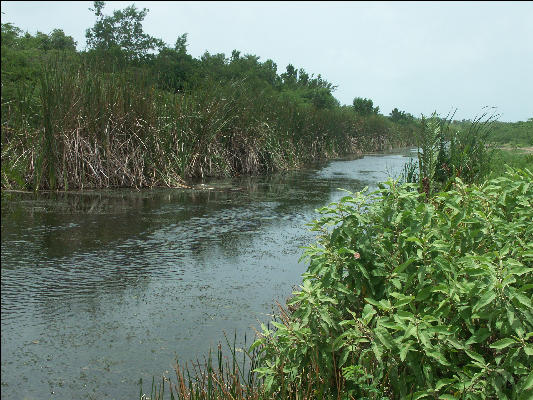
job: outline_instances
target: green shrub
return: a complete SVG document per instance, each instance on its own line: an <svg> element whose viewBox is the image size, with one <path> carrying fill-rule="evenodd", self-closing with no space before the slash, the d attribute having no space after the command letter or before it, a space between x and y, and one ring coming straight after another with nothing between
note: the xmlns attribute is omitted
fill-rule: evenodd
<svg viewBox="0 0 533 400"><path fill-rule="evenodd" d="M480 185L467 185L457 178L452 190L438 194L428 200L413 184L399 185L391 180L369 196L359 193L344 197L340 202L320 209L322 217L312 223L312 229L323 232L317 245L306 248L309 265L300 289L288 303L287 315L282 314L271 330L263 327L262 335L252 346L261 350L257 371L265 380L265 389L279 398L299 397L297 393L308 393L307 398L348 398L531 399L533 395L533 322L532 303L533 281L533 175L530 170L510 170L505 175Z"/></svg>

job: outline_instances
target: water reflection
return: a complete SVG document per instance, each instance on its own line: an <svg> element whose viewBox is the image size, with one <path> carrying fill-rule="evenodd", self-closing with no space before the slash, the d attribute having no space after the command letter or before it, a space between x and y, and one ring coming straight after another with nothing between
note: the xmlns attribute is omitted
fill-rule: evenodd
<svg viewBox="0 0 533 400"><path fill-rule="evenodd" d="M381 155L352 160L334 161L320 168L261 177L246 177L204 182L211 190L120 190L74 194L2 194L2 281L2 396L9 398L124 398L137 396L136 380L143 376L147 382L171 369L175 352L185 359L196 358L223 338L222 330L244 332L258 320L266 321L275 299L284 300L305 269L298 261L302 247L314 239L304 225L316 216L314 210L345 195L338 187L355 191L384 179L389 171L399 171L407 159L400 155Z"/></svg>

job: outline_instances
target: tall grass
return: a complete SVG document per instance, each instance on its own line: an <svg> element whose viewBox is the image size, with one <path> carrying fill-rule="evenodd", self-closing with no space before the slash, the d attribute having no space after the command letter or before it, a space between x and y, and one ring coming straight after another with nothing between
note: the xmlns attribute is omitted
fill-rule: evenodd
<svg viewBox="0 0 533 400"><path fill-rule="evenodd" d="M202 361L188 362L182 365L177 361L174 370L176 374L175 379L171 379L163 377L160 383L153 379L150 388L150 395L144 393L142 380L139 381L140 388L139 400L163 400L167 398L174 400L197 400L226 399L240 400L249 399L263 399L265 395L262 389L263 380L258 378L254 370L257 366L257 351L248 352L246 334L244 339L243 348L237 348L237 338L235 333L232 344L225 334L226 346L226 353L223 349L222 343L218 345L215 354L210 351Z"/></svg>
<svg viewBox="0 0 533 400"><path fill-rule="evenodd" d="M317 398L318 392L313 385L301 386L288 382L278 391L271 392L269 379L262 376L261 372L265 367L259 363L260 357L260 352L264 350L264 346L248 346L246 334L241 348L237 347L237 337L236 332L231 343L225 333L225 345L219 344L214 353L210 350L203 359L183 364L177 361L174 367L175 378L162 377L160 383L153 378L148 393L144 390L142 378L139 382L139 400L264 400L287 399L304 400ZM262 325L263 329L275 329L276 324L282 326L290 323L290 311L278 304L279 311L267 325ZM322 393L327 393L331 382L320 380L319 371L315 370L308 378L318 377L316 384L321 385ZM316 368L320 369L320 365L316 364Z"/></svg>
<svg viewBox="0 0 533 400"><path fill-rule="evenodd" d="M243 79L223 82L207 79L190 91L174 93L157 89L146 69L110 69L107 64L99 65L98 59L58 55L43 63L37 86L16 83L17 91L8 90L9 97L2 97L2 188L61 190L112 187L126 187L181 186L187 178L195 177L251 174L294 168L310 161L356 152L378 150L395 145L404 140L383 117L365 120L344 109L319 109L307 104L300 104L283 97L271 88L260 89Z"/></svg>
<svg viewBox="0 0 533 400"><path fill-rule="evenodd" d="M418 182L420 186L419 190L426 193L428 198L438 191L449 189L452 182L458 177L467 183L480 183L489 175L491 168L491 160L493 149L489 140L492 127L497 115L487 111L475 118L471 123L456 130L451 124L453 115L441 118L434 112L430 118L422 118L421 128L417 136L418 154L418 169L415 169L412 163L405 166L403 180L409 182Z"/></svg>

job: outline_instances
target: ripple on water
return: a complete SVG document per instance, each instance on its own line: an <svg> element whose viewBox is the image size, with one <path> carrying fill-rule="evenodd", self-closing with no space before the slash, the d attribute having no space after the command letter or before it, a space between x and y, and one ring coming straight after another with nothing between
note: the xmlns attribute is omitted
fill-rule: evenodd
<svg viewBox="0 0 533 400"><path fill-rule="evenodd" d="M208 184L216 190L182 191L178 190L116 191L75 195L21 195L10 200L2 199L2 233L1 242L2 396L9 398L49 398L52 391L57 399L117 398L132 397L138 394L137 380L142 377L146 382L172 368L176 352L184 360L203 356L209 347L224 339L222 332L253 333L249 326L268 321L275 299L283 302L299 282L306 265L297 262L304 246L312 241L315 234L306 230L305 224L318 216L314 210L346 194L337 188L356 191L387 174L386 167L400 168L406 157L390 155L365 157L357 160L331 162L322 168L261 177L244 177Z"/></svg>

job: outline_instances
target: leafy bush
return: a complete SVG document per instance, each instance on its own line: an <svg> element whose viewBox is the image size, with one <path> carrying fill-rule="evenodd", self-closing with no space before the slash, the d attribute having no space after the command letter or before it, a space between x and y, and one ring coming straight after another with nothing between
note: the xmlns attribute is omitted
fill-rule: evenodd
<svg viewBox="0 0 533 400"><path fill-rule="evenodd" d="M440 193L429 199L412 184L402 185L389 181L372 194L355 193L319 210L323 217L312 223L312 229L323 232L317 245L306 248L309 265L300 289L288 303L289 310L281 315L273 330L263 327L262 335L252 347L261 349L258 372L265 380L265 389L279 398L296 398L304 392L306 398L348 398L531 399L533 395L533 322L532 303L533 281L533 175L529 170L509 170L506 175L480 185L467 185L457 178L451 191Z"/></svg>

